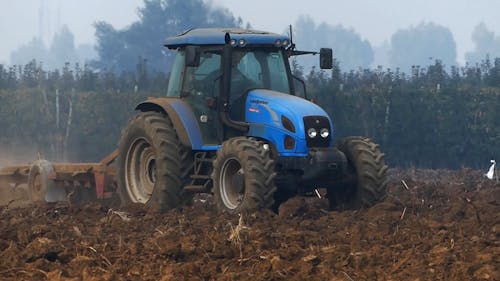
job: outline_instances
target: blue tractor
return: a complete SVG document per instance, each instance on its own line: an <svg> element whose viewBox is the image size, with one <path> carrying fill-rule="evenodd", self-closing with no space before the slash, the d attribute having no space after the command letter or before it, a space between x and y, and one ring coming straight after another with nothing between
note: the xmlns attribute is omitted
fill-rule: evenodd
<svg viewBox="0 0 500 281"><path fill-rule="evenodd" d="M193 29L165 40L165 47L176 52L170 75L166 97L148 99L135 108L140 112L128 122L128 126L123 130L118 149L118 190L122 203L140 203L165 209L174 208L190 202L195 193L212 193L219 209L232 213L267 208L275 208L293 195L313 195L317 189L326 190L331 209L369 207L385 198L387 181L386 176L387 167L378 145L365 137L350 137L334 142L334 128L332 120L322 108L300 96L305 93L304 82L292 74L289 62L289 57L317 53L296 50L289 37L267 32L238 29ZM321 69L332 69L332 49L321 49L319 53Z"/></svg>

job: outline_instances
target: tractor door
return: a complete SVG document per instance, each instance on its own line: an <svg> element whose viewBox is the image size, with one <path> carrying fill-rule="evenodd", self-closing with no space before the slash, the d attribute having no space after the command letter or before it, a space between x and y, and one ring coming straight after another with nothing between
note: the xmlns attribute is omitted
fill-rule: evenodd
<svg viewBox="0 0 500 281"><path fill-rule="evenodd" d="M219 122L216 105L216 98L219 92L219 85L221 61L221 57L220 52L208 49L202 49L200 56L200 64L196 67L185 67L185 71L181 89L181 96L192 108L194 113L197 118L202 135L204 145L212 145L219 144L218 130Z"/></svg>

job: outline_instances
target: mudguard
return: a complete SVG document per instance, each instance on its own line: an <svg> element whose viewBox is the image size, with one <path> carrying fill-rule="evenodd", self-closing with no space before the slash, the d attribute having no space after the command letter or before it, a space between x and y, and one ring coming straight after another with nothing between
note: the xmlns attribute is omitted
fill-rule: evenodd
<svg viewBox="0 0 500 281"><path fill-rule="evenodd" d="M163 112L168 115L173 124L175 129L182 144L195 150L203 150L203 142L199 126L196 118L190 106L182 100L178 98L168 98L164 97L162 98L151 98L143 102L136 106L136 110L147 111L158 111Z"/></svg>

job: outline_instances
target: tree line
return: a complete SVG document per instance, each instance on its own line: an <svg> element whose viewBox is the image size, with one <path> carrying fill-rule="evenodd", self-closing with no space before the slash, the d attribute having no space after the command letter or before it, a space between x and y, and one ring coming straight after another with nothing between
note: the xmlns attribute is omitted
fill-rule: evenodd
<svg viewBox="0 0 500 281"><path fill-rule="evenodd" d="M464 166L483 168L500 153L500 58L491 59L486 58L479 64L445 70L445 66L439 61L427 67L414 66L409 74L390 69L360 69L355 71L343 72L337 66L330 72L316 70L306 71L293 62L293 72L305 80L308 90L308 95L329 112L333 120L337 138L350 135L363 135L371 137L381 145L386 154L387 161L394 166L411 166L435 168L459 168ZM51 160L80 161L97 161L115 148L122 129L133 114L135 105L150 96L164 96L168 81L168 75L151 69L145 60L137 59L135 71L97 71L87 66L66 64L61 70L46 71L39 62L33 61L23 66L0 66L0 150L40 152L42 156Z"/></svg>
<svg viewBox="0 0 500 281"><path fill-rule="evenodd" d="M197 0L144 0L137 10L138 19L127 26L118 29L106 21L99 21L94 24L96 42L94 47L89 44L76 45L74 36L66 25L55 33L49 45L45 46L42 38L34 38L11 53L10 64L24 65L34 58L43 62L46 69L62 68L65 62L87 62L96 69L118 72L124 70L133 71L138 58L147 61L151 70L168 71L172 62L172 55L161 47L165 38L179 34L191 28L206 27L223 27L232 28L251 27L249 23L244 24L242 19L237 17L226 8L211 1ZM403 27L382 43L374 45L360 35L355 29L338 24L332 25L325 22L317 22L309 15L300 15L293 24L293 38L300 50L317 50L322 47L331 47L342 68L347 71L360 67L367 68L382 65L409 71L413 65L428 65L438 58L446 65L457 65L457 46L453 34L449 28L432 22L421 22L415 26ZM496 34L483 23L479 23L470 34L474 47L465 54L465 62L478 63L487 55L494 57L500 56L500 36ZM313 58L304 55L298 62L309 70L317 61ZM289 33L288 27L283 26L283 30L273 30L279 33Z"/></svg>

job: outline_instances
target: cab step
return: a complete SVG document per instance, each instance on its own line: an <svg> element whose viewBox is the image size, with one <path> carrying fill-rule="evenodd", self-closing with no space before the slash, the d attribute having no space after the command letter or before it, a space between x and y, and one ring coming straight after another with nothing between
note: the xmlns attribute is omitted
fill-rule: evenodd
<svg viewBox="0 0 500 281"><path fill-rule="evenodd" d="M185 187L184 185L184 190L189 191L187 192L197 193L201 193L208 192L207 186L205 185L186 185Z"/></svg>
<svg viewBox="0 0 500 281"><path fill-rule="evenodd" d="M194 174L189 176L191 177L189 178L193 179L208 180L212 178L208 175L203 175L197 174L199 175Z"/></svg>

